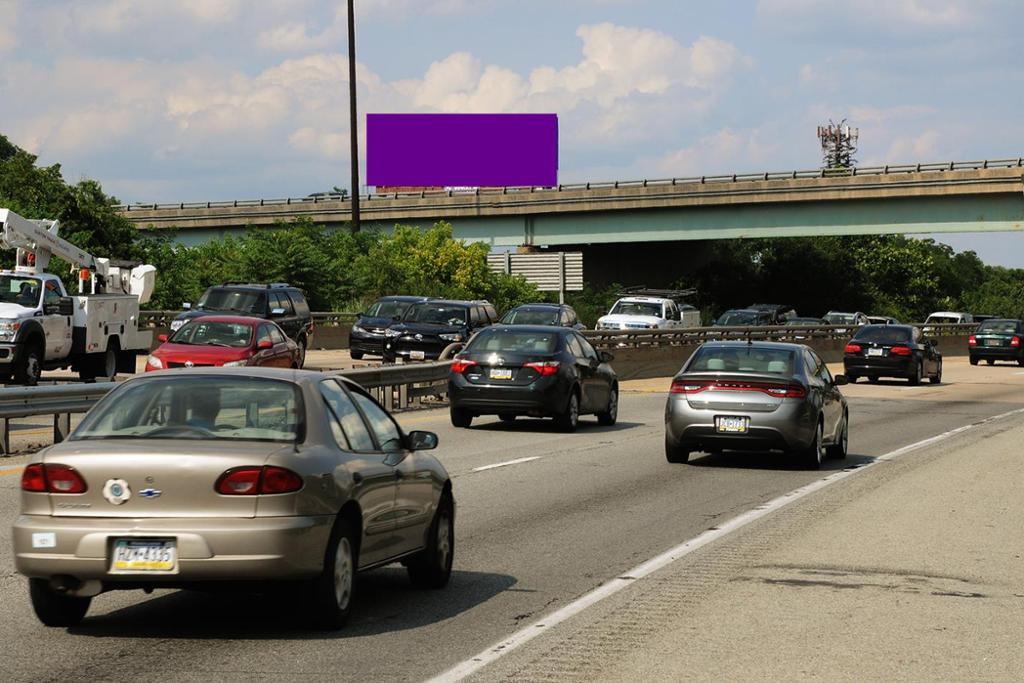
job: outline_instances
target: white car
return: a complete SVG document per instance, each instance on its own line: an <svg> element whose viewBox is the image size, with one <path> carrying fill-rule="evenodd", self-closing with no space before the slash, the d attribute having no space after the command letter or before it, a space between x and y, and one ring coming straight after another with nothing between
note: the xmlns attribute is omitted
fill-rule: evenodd
<svg viewBox="0 0 1024 683"><path fill-rule="evenodd" d="M628 296L619 299L612 307L607 315L601 317L597 323L596 330L627 330L687 328L700 327L700 313L695 307L685 304L677 304L673 299L647 296Z"/></svg>

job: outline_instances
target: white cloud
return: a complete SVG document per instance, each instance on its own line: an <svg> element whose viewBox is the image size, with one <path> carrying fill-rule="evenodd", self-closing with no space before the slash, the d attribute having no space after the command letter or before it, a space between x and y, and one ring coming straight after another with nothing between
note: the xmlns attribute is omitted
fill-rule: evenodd
<svg viewBox="0 0 1024 683"><path fill-rule="evenodd" d="M976 0L859 0L852 2L845 0L758 0L757 11L759 16L784 26L791 30L828 30L832 35L837 31L847 31L851 28L881 27L887 30L904 30L913 28L934 29L960 29L979 20L978 11L980 3Z"/></svg>
<svg viewBox="0 0 1024 683"><path fill-rule="evenodd" d="M727 127L699 139L694 145L668 152L648 162L649 166L665 176L674 177L695 176L766 169L778 152L780 144L774 134L768 134L762 129L737 131Z"/></svg>
<svg viewBox="0 0 1024 683"><path fill-rule="evenodd" d="M941 138L939 131L932 129L922 131L919 135L903 137L895 140L890 144L885 157L890 163L903 163L925 161L933 161L939 159L940 142Z"/></svg>

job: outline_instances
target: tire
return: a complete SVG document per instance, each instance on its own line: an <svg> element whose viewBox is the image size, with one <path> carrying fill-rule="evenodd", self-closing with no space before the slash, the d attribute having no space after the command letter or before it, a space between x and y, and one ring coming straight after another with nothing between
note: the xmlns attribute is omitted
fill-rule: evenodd
<svg viewBox="0 0 1024 683"><path fill-rule="evenodd" d="M502 413L497 417L503 422L508 423L512 423L516 420L517 416L515 414L507 413Z"/></svg>
<svg viewBox="0 0 1024 683"><path fill-rule="evenodd" d="M577 391L573 390L567 403L566 410L555 418L556 425L560 431L568 433L574 432L578 426L579 414L579 395Z"/></svg>
<svg viewBox="0 0 1024 683"><path fill-rule="evenodd" d="M41 375L42 367L41 363L43 358L42 349L38 344L32 344L27 346L23 355L14 371L14 383L19 385L32 386L37 385Z"/></svg>
<svg viewBox="0 0 1024 683"><path fill-rule="evenodd" d="M364 352L358 351L350 350L350 358L354 360L362 360L364 356Z"/></svg>
<svg viewBox="0 0 1024 683"><path fill-rule="evenodd" d="M995 360L993 359L987 359L986 362L989 366L993 366L995 362Z"/></svg>
<svg viewBox="0 0 1024 683"><path fill-rule="evenodd" d="M801 452L801 458L805 467L814 470L820 469L823 458L823 448L822 444L823 438L823 425L819 422L816 429L815 436L810 445Z"/></svg>
<svg viewBox="0 0 1024 683"><path fill-rule="evenodd" d="M923 361L916 363L915 369L915 374L909 378L909 385L914 386L920 385L923 378Z"/></svg>
<svg viewBox="0 0 1024 683"><path fill-rule="evenodd" d="M979 358L972 356L969 359L969 361L970 365L974 366L978 365Z"/></svg>
<svg viewBox="0 0 1024 683"><path fill-rule="evenodd" d="M848 438L849 414L844 412L840 436L836 443L827 448L827 452L829 457L842 460L846 458L848 454Z"/></svg>
<svg viewBox="0 0 1024 683"><path fill-rule="evenodd" d="M109 378L113 380L117 373L117 356L120 349L119 344L116 339L110 339L106 350L102 353L91 354L84 362L79 372L79 376L82 381L92 381L100 377Z"/></svg>
<svg viewBox="0 0 1024 683"><path fill-rule="evenodd" d="M450 495L444 492L429 530L430 539L426 548L407 563L407 571L411 582L414 587L426 589L441 589L449 582L452 567L455 547L454 540L454 508Z"/></svg>
<svg viewBox="0 0 1024 683"><path fill-rule="evenodd" d="M665 442L665 453L667 462L674 464L684 464L688 462L690 453L689 449L673 443L666 433Z"/></svg>
<svg viewBox="0 0 1024 683"><path fill-rule="evenodd" d="M297 340L298 352L298 368L303 368L305 363L307 350L307 339L304 335Z"/></svg>
<svg viewBox="0 0 1024 683"><path fill-rule="evenodd" d="M320 576L314 581L309 599L310 613L317 625L327 629L335 630L341 628L349 617L355 591L355 579L357 563L357 536L356 531L348 520L338 519L325 552L324 569Z"/></svg>
<svg viewBox="0 0 1024 683"><path fill-rule="evenodd" d="M32 607L39 620L45 625L51 627L67 627L76 625L80 623L88 610L91 603L91 597L74 597L60 594L51 589L48 580L39 578L30 578L29 583L29 590Z"/></svg>
<svg viewBox="0 0 1024 683"><path fill-rule="evenodd" d="M873 384L877 384L878 383L880 378L877 376L872 376L868 377L869 382Z"/></svg>
<svg viewBox="0 0 1024 683"><path fill-rule="evenodd" d="M597 418L600 425L607 426L611 426L615 424L617 420L619 393L618 387L613 387L609 398L609 402L606 411L597 414Z"/></svg>
<svg viewBox="0 0 1024 683"><path fill-rule="evenodd" d="M453 407L450 407L450 421L453 426L459 428L470 428L473 418L472 414L466 410Z"/></svg>
<svg viewBox="0 0 1024 683"><path fill-rule="evenodd" d="M941 359L938 364L937 371L935 375L930 377L929 380L932 384L940 384L942 380L942 375L943 365Z"/></svg>
<svg viewBox="0 0 1024 683"><path fill-rule="evenodd" d="M859 376L855 375L847 375L848 382L851 384L855 384L859 379Z"/></svg>
<svg viewBox="0 0 1024 683"><path fill-rule="evenodd" d="M1018 358L1017 361L1018 366L1024 367L1024 358Z"/></svg>

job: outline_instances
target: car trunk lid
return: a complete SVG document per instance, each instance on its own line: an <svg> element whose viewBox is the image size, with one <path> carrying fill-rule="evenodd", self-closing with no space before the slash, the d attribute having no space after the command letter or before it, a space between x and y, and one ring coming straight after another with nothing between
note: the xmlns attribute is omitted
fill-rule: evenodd
<svg viewBox="0 0 1024 683"><path fill-rule="evenodd" d="M786 400L802 398L806 395L806 387L790 377L769 374L739 373L694 373L680 376L674 379L671 392L683 396L691 408L698 409L744 412L773 412Z"/></svg>

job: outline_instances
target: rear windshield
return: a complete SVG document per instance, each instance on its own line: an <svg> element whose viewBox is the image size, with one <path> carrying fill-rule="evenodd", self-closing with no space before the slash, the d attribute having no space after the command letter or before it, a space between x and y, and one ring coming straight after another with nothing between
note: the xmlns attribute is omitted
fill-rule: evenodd
<svg viewBox="0 0 1024 683"><path fill-rule="evenodd" d="M412 306L412 302L388 300L377 301L368 308L365 314L368 317L397 318L401 318L408 310Z"/></svg>
<svg viewBox="0 0 1024 683"><path fill-rule="evenodd" d="M794 352L789 350L760 348L755 345L745 347L701 347L695 354L687 368L687 372L716 372L765 373L785 375L793 375Z"/></svg>
<svg viewBox="0 0 1024 683"><path fill-rule="evenodd" d="M266 312L267 300L265 292L219 288L211 288L206 291L197 303L197 308L204 309L230 311L242 313L262 315Z"/></svg>
<svg viewBox="0 0 1024 683"><path fill-rule="evenodd" d="M880 325L876 326L867 326L860 329L854 337L855 340L860 341L881 343L904 342L912 341L912 332L910 328L906 328L887 325Z"/></svg>
<svg viewBox="0 0 1024 683"><path fill-rule="evenodd" d="M444 325L466 325L468 309L464 307L440 304L422 303L413 306L408 310L404 318L405 321Z"/></svg>
<svg viewBox="0 0 1024 683"><path fill-rule="evenodd" d="M1013 320L989 320L982 323L978 328L978 332L1013 334L1019 332L1020 328L1020 322Z"/></svg>
<svg viewBox="0 0 1024 683"><path fill-rule="evenodd" d="M756 312L742 311L727 311L716 320L716 325L723 326L738 326L755 325L758 321L758 315Z"/></svg>
<svg viewBox="0 0 1024 683"><path fill-rule="evenodd" d="M507 324L536 325L553 325L558 323L559 314L557 310L553 309L514 309L506 314L500 322Z"/></svg>
<svg viewBox="0 0 1024 683"><path fill-rule="evenodd" d="M200 318L188 323L182 327L169 338L169 343L196 345L203 345L244 348L249 346L252 338L253 330L252 326L246 324L222 322L210 322Z"/></svg>
<svg viewBox="0 0 1024 683"><path fill-rule="evenodd" d="M148 379L123 385L109 394L86 416L70 438L75 439L94 439L237 440L297 442L304 432L303 406L297 385L288 382L263 378L179 375L175 377Z"/></svg>
<svg viewBox="0 0 1024 683"><path fill-rule="evenodd" d="M549 354L555 351L558 333L554 332L513 331L509 330L491 330L485 329L476 335L466 347L466 353L508 352L513 353L536 354Z"/></svg>

